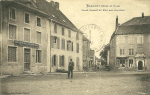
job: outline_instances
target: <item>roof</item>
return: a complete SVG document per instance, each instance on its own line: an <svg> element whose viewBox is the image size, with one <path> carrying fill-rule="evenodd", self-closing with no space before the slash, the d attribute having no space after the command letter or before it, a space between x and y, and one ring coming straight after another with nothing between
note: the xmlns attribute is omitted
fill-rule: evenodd
<svg viewBox="0 0 150 95"><path fill-rule="evenodd" d="M60 23L58 24L62 24L69 27L75 29L73 30L78 30L74 24L59 10L55 10L57 9L53 7L51 3L46 1L47 0L36 0L36 4L37 8L38 9L48 14L51 20L52 18L54 21Z"/></svg>
<svg viewBox="0 0 150 95"><path fill-rule="evenodd" d="M116 34L139 34L150 33L150 16L145 16L144 18L140 17L137 17L133 18L130 20L126 22L119 26L115 33Z"/></svg>
<svg viewBox="0 0 150 95"><path fill-rule="evenodd" d="M36 9L34 10L39 10L39 12L41 12L46 13L46 14L48 17L50 19L54 22L62 25L74 30L74 31L78 31L78 30L74 24L62 13L59 9L57 10L54 5L53 7L51 3L46 1L47 0L36 0L36 4L33 0L27 0L28 1L20 0L11 0L11 1L19 4L19 3L26 6L27 8ZM26 2L30 2L31 1L31 6L25 5ZM8 3L7 0L6 2Z"/></svg>

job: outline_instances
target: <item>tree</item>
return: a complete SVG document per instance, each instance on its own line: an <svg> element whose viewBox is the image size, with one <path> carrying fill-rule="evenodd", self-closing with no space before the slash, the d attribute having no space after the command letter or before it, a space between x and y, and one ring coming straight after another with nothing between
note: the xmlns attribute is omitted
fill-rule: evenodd
<svg viewBox="0 0 150 95"><path fill-rule="evenodd" d="M108 43L107 45L105 45L103 49L100 53L101 59L104 59L104 61L107 61L107 52L110 48Z"/></svg>

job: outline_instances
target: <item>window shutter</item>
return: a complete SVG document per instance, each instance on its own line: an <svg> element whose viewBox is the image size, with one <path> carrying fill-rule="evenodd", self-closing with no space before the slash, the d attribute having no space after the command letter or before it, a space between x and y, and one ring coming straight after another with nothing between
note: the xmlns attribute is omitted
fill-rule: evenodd
<svg viewBox="0 0 150 95"><path fill-rule="evenodd" d="M53 46L53 43L54 37L52 35L50 38L50 44L53 49L54 44Z"/></svg>
<svg viewBox="0 0 150 95"><path fill-rule="evenodd" d="M59 67L63 66L62 65L62 62L60 54L59 56Z"/></svg>
<svg viewBox="0 0 150 95"><path fill-rule="evenodd" d="M56 62L55 66L59 65L58 64L58 56L56 54Z"/></svg>
<svg viewBox="0 0 150 95"><path fill-rule="evenodd" d="M64 68L65 59L64 54L62 57L62 65Z"/></svg>
<svg viewBox="0 0 150 95"><path fill-rule="evenodd" d="M54 54L52 57L52 68L54 65Z"/></svg>
<svg viewBox="0 0 150 95"><path fill-rule="evenodd" d="M60 49L60 38L57 38L57 48Z"/></svg>
<svg viewBox="0 0 150 95"><path fill-rule="evenodd" d="M73 50L73 41L72 43L72 52Z"/></svg>

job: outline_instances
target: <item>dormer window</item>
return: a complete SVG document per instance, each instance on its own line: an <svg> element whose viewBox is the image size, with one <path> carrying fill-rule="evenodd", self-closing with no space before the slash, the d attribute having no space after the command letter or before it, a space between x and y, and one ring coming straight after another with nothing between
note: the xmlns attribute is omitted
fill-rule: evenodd
<svg viewBox="0 0 150 95"><path fill-rule="evenodd" d="M62 21L65 22L65 20Z"/></svg>

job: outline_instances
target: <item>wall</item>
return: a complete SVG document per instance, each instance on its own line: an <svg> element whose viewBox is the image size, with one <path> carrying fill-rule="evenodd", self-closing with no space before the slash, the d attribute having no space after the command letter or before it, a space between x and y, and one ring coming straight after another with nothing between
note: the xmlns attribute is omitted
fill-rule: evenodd
<svg viewBox="0 0 150 95"><path fill-rule="evenodd" d="M45 72L47 69L47 44L48 39L47 32L49 30L45 30L47 29L47 19L43 17L38 14L34 14L34 13L24 9L20 8L19 8L16 6L12 6L13 7L16 9L16 20L13 20L9 19L9 7L11 7L11 6L5 7L3 7L3 65L4 63L3 73L7 74L18 75L24 72L24 48L29 48L30 50L30 71L34 72L35 73ZM16 40L20 41L24 41L24 28L26 28L30 29L30 43L37 43L37 38L36 33L37 31L41 32L41 44L39 44L39 46L38 50L42 50L42 63L36 63L36 50L38 49L28 47L15 46L16 47L17 47L17 62L8 62L8 46L14 46L14 42L14 40L10 40L8 36L9 31L8 26L9 28L9 24L16 25L17 27L17 38ZM30 17L30 23L28 24L26 24L24 20L24 16L25 12L29 13ZM36 26L36 24L37 16L41 18L41 27Z"/></svg>

